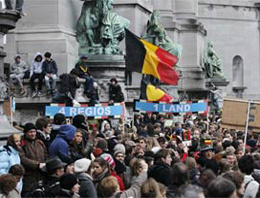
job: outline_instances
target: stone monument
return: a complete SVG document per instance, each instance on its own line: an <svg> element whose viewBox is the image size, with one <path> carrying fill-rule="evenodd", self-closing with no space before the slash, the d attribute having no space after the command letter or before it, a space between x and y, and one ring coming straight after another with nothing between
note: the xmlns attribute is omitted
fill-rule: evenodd
<svg viewBox="0 0 260 198"><path fill-rule="evenodd" d="M91 1L85 1L82 7L81 14L78 20L76 28L77 32L77 40L79 43L79 54L115 54L123 54L119 47L119 43L124 39L125 32L124 29L130 27L130 21L114 12L113 7L114 0L102 0L104 1L96 0Z"/></svg>
<svg viewBox="0 0 260 198"><path fill-rule="evenodd" d="M4 109L4 101L9 99L8 98L8 86L5 79L4 72L4 56L5 58L6 54L4 51L4 35L10 30L15 28L15 26L16 22L20 19L20 15L17 12L9 10L2 9L1 11L0 9L0 139L5 138L7 138L10 134L14 132L18 132L16 129L11 126L5 114Z"/></svg>
<svg viewBox="0 0 260 198"><path fill-rule="evenodd" d="M116 77L123 90L125 90L125 62L122 51L119 47L119 43L124 39L125 33L125 28L129 28L130 24L130 21L113 11L113 6L114 0L88 0L84 2L82 7L81 14L77 22L76 31L77 29L77 40L79 44L79 55L86 54L88 57L89 66L89 70L91 74L98 83L101 89L100 100L101 102L108 101L108 84L107 84L112 77Z"/></svg>
<svg viewBox="0 0 260 198"><path fill-rule="evenodd" d="M210 104L211 110L217 111L222 108L223 99L227 94L227 86L229 83L226 79L224 73L223 74L222 61L220 57L219 57L217 53L214 49L213 41L209 41L207 45L207 49L206 47L203 60L204 66L203 68L205 73L206 82L206 86L210 92L209 91L210 96L211 106Z"/></svg>

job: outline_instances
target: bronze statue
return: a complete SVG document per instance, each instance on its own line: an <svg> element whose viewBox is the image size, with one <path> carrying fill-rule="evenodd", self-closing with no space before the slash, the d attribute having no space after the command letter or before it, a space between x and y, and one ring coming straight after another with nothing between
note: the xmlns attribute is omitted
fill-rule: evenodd
<svg viewBox="0 0 260 198"><path fill-rule="evenodd" d="M155 45L164 49L170 53L176 55L178 58L179 59L181 58L182 50L182 46L179 44L173 42L169 37L165 29L161 25L159 21L160 19L160 15L158 11L156 9L152 14L147 24L147 28L146 33L142 38L147 41Z"/></svg>
<svg viewBox="0 0 260 198"><path fill-rule="evenodd" d="M211 40L208 44L208 46L205 51L204 58L204 67L206 78L219 78L224 79L225 77L222 68L222 61L217 54L213 48L213 43Z"/></svg>
<svg viewBox="0 0 260 198"><path fill-rule="evenodd" d="M85 1L83 5L80 18L78 20L76 30L77 28L77 40L80 46L79 49L79 54L120 54L122 53L119 48L119 44L123 39L125 35L124 29L130 27L130 22L126 19L119 15L113 11L113 6L114 0L94 0L92 1Z"/></svg>

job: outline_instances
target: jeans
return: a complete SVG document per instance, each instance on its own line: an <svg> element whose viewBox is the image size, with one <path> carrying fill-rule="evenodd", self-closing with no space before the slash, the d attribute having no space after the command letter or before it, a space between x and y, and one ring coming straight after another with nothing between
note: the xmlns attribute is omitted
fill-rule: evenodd
<svg viewBox="0 0 260 198"><path fill-rule="evenodd" d="M41 91L42 89L42 85L44 76L41 72L40 74L33 73L33 74L30 79L30 83L32 91L33 91L37 90L35 88L35 82L34 84L35 79L39 78L38 79L38 91Z"/></svg>
<svg viewBox="0 0 260 198"><path fill-rule="evenodd" d="M22 5L23 7L24 0L16 0L15 9L16 10L21 12L22 10ZM10 9L10 10L14 9L13 3L14 5L14 0L5 0L6 8L6 9Z"/></svg>
<svg viewBox="0 0 260 198"><path fill-rule="evenodd" d="M11 74L10 76L12 84L13 86L14 83L18 83L19 84L19 88L21 88L22 90L23 86L22 80L24 77L24 73L22 74Z"/></svg>
<svg viewBox="0 0 260 198"><path fill-rule="evenodd" d="M85 76L81 77L85 79L84 90L84 94L93 93L93 78L92 77L88 75L83 75Z"/></svg>
<svg viewBox="0 0 260 198"><path fill-rule="evenodd" d="M51 77L47 77L49 76L45 75L45 83L47 90L54 90L56 87L56 82L58 78L56 74L52 74L54 75ZM52 81L52 85L50 87L50 79Z"/></svg>

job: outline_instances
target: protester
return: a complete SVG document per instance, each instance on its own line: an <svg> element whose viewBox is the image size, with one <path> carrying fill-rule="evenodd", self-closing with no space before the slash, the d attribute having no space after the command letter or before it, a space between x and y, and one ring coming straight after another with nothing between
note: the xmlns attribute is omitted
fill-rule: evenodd
<svg viewBox="0 0 260 198"><path fill-rule="evenodd" d="M54 94L55 92L56 86L56 82L58 79L57 72L58 74L58 69L56 63L51 57L52 54L49 52L47 52L44 54L45 60L42 65L42 69L45 81L45 83L47 90L47 94ZM52 83L50 86L50 81L52 81Z"/></svg>
<svg viewBox="0 0 260 198"><path fill-rule="evenodd" d="M17 182L15 178L16 177L14 177L10 174L4 174L0 176L0 197L3 198L9 198L13 197L13 194L14 196L19 198L20 197L19 193L11 192L13 191L17 191L15 190L17 183Z"/></svg>
<svg viewBox="0 0 260 198"><path fill-rule="evenodd" d="M21 138L19 134L14 134L8 137L7 144L4 146L0 147L0 175L8 173L9 169L14 165L16 164L20 164L21 159L20 161L19 151L21 147Z"/></svg>
<svg viewBox="0 0 260 198"><path fill-rule="evenodd" d="M20 151L21 163L24 167L25 169L25 173L23 181L23 188L22 197L26 197L30 196L30 193L32 189L40 183L43 183L45 178L44 179L44 175L41 169L45 166L45 162L47 158L47 151L45 146L43 142L42 141L37 139L36 134L36 128L34 124L32 123L27 123L24 127L24 135L21 144L22 149Z"/></svg>
<svg viewBox="0 0 260 198"><path fill-rule="evenodd" d="M244 198L255 197L256 197L257 194L259 189L259 183L253 179L252 175L254 168L254 160L252 156L250 155L243 155L245 156L241 157L238 163L239 168L241 172L245 174L244 176L245 188Z"/></svg>
<svg viewBox="0 0 260 198"><path fill-rule="evenodd" d="M67 197L72 198L79 198L80 196L78 195L79 189L79 183L75 176L71 174L64 174L60 179L60 188L61 188L58 196L56 197L59 198L63 198Z"/></svg>
<svg viewBox="0 0 260 198"><path fill-rule="evenodd" d="M66 124L61 125L61 126L57 136L56 137L51 144L49 148L49 154L51 157L54 156L58 156L63 162L67 162L71 160L71 156L69 154L69 149L70 147L69 142L73 140L76 130L77 129L73 126L68 124Z"/></svg>
<svg viewBox="0 0 260 198"><path fill-rule="evenodd" d="M20 196L22 191L23 185L22 179L25 173L25 170L22 165L18 164L14 164L16 165L11 166L8 173L15 177L17 183L16 190L19 194Z"/></svg>
<svg viewBox="0 0 260 198"><path fill-rule="evenodd" d="M30 70L30 83L32 91L32 97L41 96L42 94L42 85L44 77L43 70L42 71L43 58L41 53L39 52L37 52L34 58L31 63ZM38 79L38 88L36 91L35 84L35 79Z"/></svg>
<svg viewBox="0 0 260 198"><path fill-rule="evenodd" d="M92 76L91 76L89 71L87 59L88 59L86 55L82 55L81 54L80 59L76 65L75 66L76 71L78 71L79 75L77 75L81 78L85 79L84 90L84 95L85 95L89 98L91 98L91 96L93 93L93 80Z"/></svg>
<svg viewBox="0 0 260 198"><path fill-rule="evenodd" d="M50 135L50 139L51 137L50 141L52 142L56 137L59 131L62 124L66 124L66 118L64 114L58 113L56 114L55 114L53 119L52 128Z"/></svg>
<svg viewBox="0 0 260 198"><path fill-rule="evenodd" d="M149 177L153 177L156 181L161 183L168 187L171 183L171 175L172 171L170 166L172 161L171 154L170 150L166 149L160 149L155 155L155 161L154 165L149 172Z"/></svg>
<svg viewBox="0 0 260 198"><path fill-rule="evenodd" d="M237 197L236 192L236 187L234 183L224 178L220 177L218 178L217 178L210 183L208 188L207 189L207 196L205 197L214 198L224 197L227 198L235 198Z"/></svg>
<svg viewBox="0 0 260 198"><path fill-rule="evenodd" d="M35 124L37 129L37 138L43 142L47 150L48 151L50 143L52 142L50 142L51 126L52 128L50 121L47 119L43 117L37 119Z"/></svg>
<svg viewBox="0 0 260 198"><path fill-rule="evenodd" d="M122 102L124 101L124 97L123 92L122 93L121 87L118 83L118 82L116 78L112 78L110 81L109 90L109 102L111 103Z"/></svg>
<svg viewBox="0 0 260 198"><path fill-rule="evenodd" d="M120 197L118 198L131 197L138 197L139 193L140 193L140 189L143 184L146 180L147 178L147 174L148 166L144 161L142 164L142 171L135 181L128 190L122 191L119 190L119 186L118 181L115 177L111 176L107 177L101 181L99 186L98 189L99 194L100 192L101 197L110 197L115 198Z"/></svg>
<svg viewBox="0 0 260 198"><path fill-rule="evenodd" d="M77 107L78 103L75 99L76 95L76 91L80 86L77 78L79 74L77 70L76 69L72 69L69 74L67 74L65 73L59 76L60 80L60 85L58 89L58 92L53 96L52 101L54 103L65 103L69 106L76 105Z"/></svg>
<svg viewBox="0 0 260 198"><path fill-rule="evenodd" d="M93 183L93 179L92 176L93 170L91 166L91 161L88 159L84 158L76 161L75 162L75 175L78 180L80 185L79 194L82 197L97 198L97 194L96 189Z"/></svg>
<svg viewBox="0 0 260 198"><path fill-rule="evenodd" d="M10 79L11 77L12 86L15 86L14 83L17 83L20 89L20 94L24 94L25 92L25 90L23 84L23 79L25 76L26 70L27 72L29 68L27 64L22 60L20 55L16 55L14 58L15 62L11 65L10 72Z"/></svg>

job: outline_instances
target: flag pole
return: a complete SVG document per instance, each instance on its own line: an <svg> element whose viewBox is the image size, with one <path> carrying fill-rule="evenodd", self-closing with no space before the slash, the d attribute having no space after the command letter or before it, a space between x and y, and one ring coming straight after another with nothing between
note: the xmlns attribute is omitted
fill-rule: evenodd
<svg viewBox="0 0 260 198"><path fill-rule="evenodd" d="M250 111L251 101L248 101L247 116L246 124L245 131L244 143L243 148L243 156L245 154L245 150L247 138L248 129L249 121L249 117Z"/></svg>

